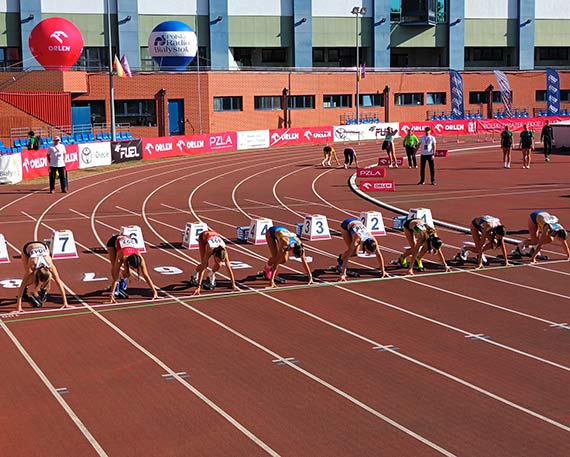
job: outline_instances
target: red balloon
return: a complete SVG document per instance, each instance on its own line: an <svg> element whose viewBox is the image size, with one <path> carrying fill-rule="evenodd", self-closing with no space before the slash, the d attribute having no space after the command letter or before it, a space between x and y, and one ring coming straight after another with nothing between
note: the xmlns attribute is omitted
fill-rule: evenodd
<svg viewBox="0 0 570 457"><path fill-rule="evenodd" d="M43 20L34 27L29 37L29 47L33 56L46 69L55 69L68 70L76 63L82 52L84 43L81 32L73 23L66 19L58 17L53 17Z"/></svg>

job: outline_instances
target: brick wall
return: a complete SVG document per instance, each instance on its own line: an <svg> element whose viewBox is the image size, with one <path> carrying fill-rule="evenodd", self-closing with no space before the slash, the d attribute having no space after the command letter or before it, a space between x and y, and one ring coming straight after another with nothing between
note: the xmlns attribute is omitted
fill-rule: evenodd
<svg viewBox="0 0 570 457"><path fill-rule="evenodd" d="M114 92L116 100L135 99L157 99L161 87L166 90L165 99L183 99L186 133L252 130L283 127L283 111L254 111L254 96L280 96L283 88L287 88L290 95L315 95L315 109L289 110L291 125L295 127L339 124L342 116L355 113L355 108L322 108L324 94L355 94L355 76L354 72L336 73L320 73L298 72L267 73L250 71L237 72L165 73L136 74L133 78L114 78ZM378 73L368 70L366 77L360 83L360 94L381 93L387 84L390 88L390 121L425 121L427 110L450 111L449 76L448 72L418 73ZM0 90L50 90L73 91L73 100L109 100L109 75L104 73L88 74L78 72L36 71L27 73L12 80L12 74L0 74ZM507 72L513 93L513 106L527 108L531 114L533 108L545 109L545 103L535 102L535 90L545 90L545 72ZM394 94L411 92L447 92L447 105L394 106ZM492 72L463 72L466 110L478 110L480 106L467 104L470 91L483 91L492 83L498 91L498 85ZM0 114L3 120L0 130L1 136L11 128L30 125L30 118L17 113L5 104L0 104ZM243 112L213 112L213 100L214 96L243 96ZM158 127L138 127L132 129L135 136L158 136ZM377 114L384 121L384 107L364 108L360 107L361 116ZM570 89L570 72L560 72L562 89ZM106 118L110 118L108 104ZM482 107L485 116L487 107Z"/></svg>

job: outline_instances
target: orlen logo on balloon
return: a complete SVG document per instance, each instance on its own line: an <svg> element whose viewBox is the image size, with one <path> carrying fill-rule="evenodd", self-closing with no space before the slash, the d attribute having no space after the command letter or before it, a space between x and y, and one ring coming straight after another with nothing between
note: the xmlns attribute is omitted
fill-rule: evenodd
<svg viewBox="0 0 570 457"><path fill-rule="evenodd" d="M64 41L64 37L66 39L70 37L63 31L57 30L52 33L49 37L56 40L60 45L49 45L47 49L51 51L62 52L69 52L72 46L67 45L63 45Z"/></svg>

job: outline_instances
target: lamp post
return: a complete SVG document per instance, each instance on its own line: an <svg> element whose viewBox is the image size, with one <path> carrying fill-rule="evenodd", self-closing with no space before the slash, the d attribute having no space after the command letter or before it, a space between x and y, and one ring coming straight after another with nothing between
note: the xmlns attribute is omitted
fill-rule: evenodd
<svg viewBox="0 0 570 457"><path fill-rule="evenodd" d="M355 16L355 35L356 57L356 100L355 104L356 108L356 122L360 124L359 111L359 83L360 79L359 56L359 47L358 34L359 16L363 16L367 13L367 8L365 7L354 6L350 12Z"/></svg>
<svg viewBox="0 0 570 457"><path fill-rule="evenodd" d="M116 140L115 109L114 102L115 98L114 96L113 73L113 60L112 43L111 20L110 1L106 0L107 16L108 43L109 65L109 80L110 102L111 131L112 142Z"/></svg>

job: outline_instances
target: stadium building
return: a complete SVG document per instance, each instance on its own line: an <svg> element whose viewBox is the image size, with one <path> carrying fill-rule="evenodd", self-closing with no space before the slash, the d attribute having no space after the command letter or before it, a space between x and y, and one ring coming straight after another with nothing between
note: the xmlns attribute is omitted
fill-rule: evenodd
<svg viewBox="0 0 570 457"><path fill-rule="evenodd" d="M5 144L13 141L18 129L88 126L93 129L108 130L111 119L136 136L155 136L383 121L415 121L452 117L450 69L461 74L465 117L500 117L504 109L494 70L502 70L508 79L514 113L535 116L545 113L547 93L546 68L556 69L560 78L560 112L570 112L569 50L570 46L570 11L567 0L269 0L89 0L5 0L0 3L0 14L4 28L0 38L0 114L3 120L0 135ZM33 55L29 35L43 19L61 16L75 24L83 36L83 49L77 62L68 70L44 69ZM183 71L158 64L148 48L157 44L149 39L155 27L166 21L179 21L188 25L197 35L197 57ZM109 67L115 55L128 61L133 77L110 76Z"/></svg>

